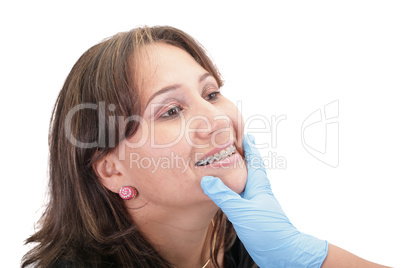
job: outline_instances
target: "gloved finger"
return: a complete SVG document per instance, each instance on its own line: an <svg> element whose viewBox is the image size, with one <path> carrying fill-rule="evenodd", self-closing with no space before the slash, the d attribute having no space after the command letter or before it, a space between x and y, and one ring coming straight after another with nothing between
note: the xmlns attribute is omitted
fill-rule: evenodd
<svg viewBox="0 0 402 268"><path fill-rule="evenodd" d="M247 167L251 170L259 169L260 168L265 171L265 167L260 154L255 144L255 140L254 136L250 134L245 134L243 140L243 147L247 163Z"/></svg>
<svg viewBox="0 0 402 268"><path fill-rule="evenodd" d="M266 173L265 166L258 150L255 146L255 139L252 135L248 134L244 136L243 143L243 147L247 163L247 169L248 175L247 182L244 193L242 195L244 198L249 199L255 195L261 192L271 192L270 183Z"/></svg>
<svg viewBox="0 0 402 268"><path fill-rule="evenodd" d="M227 209L238 206L238 202L241 202L242 198L236 193L226 186L218 177L208 176L204 176L201 181L201 186L205 194L209 196L213 202L223 210L224 213Z"/></svg>

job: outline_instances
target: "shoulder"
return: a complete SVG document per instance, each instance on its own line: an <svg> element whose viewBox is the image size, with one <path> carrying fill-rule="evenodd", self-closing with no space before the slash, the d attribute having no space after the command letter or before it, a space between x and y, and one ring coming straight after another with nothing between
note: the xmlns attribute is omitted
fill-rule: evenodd
<svg viewBox="0 0 402 268"><path fill-rule="evenodd" d="M233 244L230 248L226 249L224 258L225 268L251 268L258 267L252 259L250 255L248 253L243 244L237 236Z"/></svg>

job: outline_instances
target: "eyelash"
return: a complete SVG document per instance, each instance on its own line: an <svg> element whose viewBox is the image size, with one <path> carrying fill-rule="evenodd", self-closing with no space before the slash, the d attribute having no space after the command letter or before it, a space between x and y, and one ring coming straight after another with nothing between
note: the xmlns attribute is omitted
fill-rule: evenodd
<svg viewBox="0 0 402 268"><path fill-rule="evenodd" d="M171 108L166 112L161 115L160 118L164 119L173 118L177 117L179 114L183 109L181 106L177 105ZM220 96L221 93L219 91L215 91L210 93L206 96L210 97L207 100L212 102L217 100ZM175 115L170 113L174 111L176 111ZM210 96L213 95L212 97Z"/></svg>

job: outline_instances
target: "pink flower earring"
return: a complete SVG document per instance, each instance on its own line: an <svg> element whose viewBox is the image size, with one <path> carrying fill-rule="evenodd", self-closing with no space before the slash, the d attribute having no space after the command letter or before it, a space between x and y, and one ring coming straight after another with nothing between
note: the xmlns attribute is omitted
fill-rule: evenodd
<svg viewBox="0 0 402 268"><path fill-rule="evenodd" d="M138 192L136 188L129 186L122 186L119 191L119 195L122 199L127 200L129 200L135 198L137 196Z"/></svg>

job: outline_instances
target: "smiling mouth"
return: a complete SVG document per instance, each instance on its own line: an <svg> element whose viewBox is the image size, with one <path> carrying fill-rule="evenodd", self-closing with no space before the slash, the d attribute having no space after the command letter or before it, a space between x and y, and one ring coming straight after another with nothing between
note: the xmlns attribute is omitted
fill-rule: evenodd
<svg viewBox="0 0 402 268"><path fill-rule="evenodd" d="M230 145L230 146L225 149L224 149L212 156L207 157L199 161L194 165L198 166L205 166L224 159L229 157L235 153L236 149L237 148L233 145Z"/></svg>

